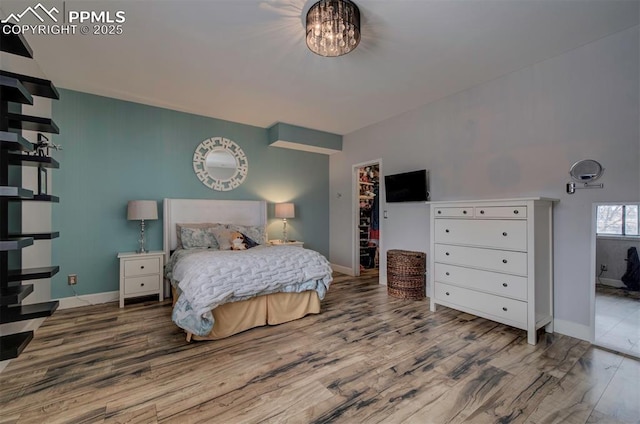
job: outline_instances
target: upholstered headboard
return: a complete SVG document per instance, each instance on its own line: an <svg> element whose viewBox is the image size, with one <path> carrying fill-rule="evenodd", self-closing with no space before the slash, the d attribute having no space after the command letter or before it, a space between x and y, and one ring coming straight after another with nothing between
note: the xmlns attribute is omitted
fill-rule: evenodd
<svg viewBox="0 0 640 424"><path fill-rule="evenodd" d="M164 199L164 214L163 219L165 264L168 260L171 252L177 246L176 223L202 223L206 222L258 226L262 226L266 230L267 222L266 201L231 200L183 199Z"/></svg>

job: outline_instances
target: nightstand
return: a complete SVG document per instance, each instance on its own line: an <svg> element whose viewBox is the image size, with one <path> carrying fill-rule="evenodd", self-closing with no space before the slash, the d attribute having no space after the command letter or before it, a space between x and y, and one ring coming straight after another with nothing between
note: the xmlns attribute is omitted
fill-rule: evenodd
<svg viewBox="0 0 640 424"><path fill-rule="evenodd" d="M301 247L303 247L304 242L300 241L296 241L290 240L285 242L281 240L271 240L270 239L269 244L274 246L285 245Z"/></svg>
<svg viewBox="0 0 640 424"><path fill-rule="evenodd" d="M121 253L117 255L120 261L119 303L120 308L124 307L124 300L129 298L153 295L157 294L160 302L163 301L163 268L164 252L160 251L154 251L146 253L137 253L133 252Z"/></svg>

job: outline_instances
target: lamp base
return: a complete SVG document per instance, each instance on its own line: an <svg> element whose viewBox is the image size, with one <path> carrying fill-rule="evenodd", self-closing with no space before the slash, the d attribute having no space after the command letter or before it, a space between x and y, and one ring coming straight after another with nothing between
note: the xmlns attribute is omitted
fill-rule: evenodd
<svg viewBox="0 0 640 424"><path fill-rule="evenodd" d="M144 253L148 253L148 252L145 248L145 238L144 234L145 230L145 224L144 220L141 220L141 227L139 240L139 247L136 253L140 254Z"/></svg>

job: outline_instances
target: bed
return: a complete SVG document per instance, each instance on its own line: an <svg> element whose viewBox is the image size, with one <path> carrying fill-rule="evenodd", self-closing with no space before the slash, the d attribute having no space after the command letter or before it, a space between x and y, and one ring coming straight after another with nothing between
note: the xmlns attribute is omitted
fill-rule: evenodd
<svg viewBox="0 0 640 424"><path fill-rule="evenodd" d="M320 312L321 302L331 283L331 268L327 260L317 252L293 246L269 246L266 242L267 213L265 201L208 200L202 199L164 199L163 218L164 223L165 293L172 293L173 301L172 317L174 322L187 333L187 340L214 340L228 337L255 327L280 324ZM211 231L214 224L217 238L223 230L243 230L262 245L242 251L222 250L217 246L210 246L199 238L181 240L180 235L191 237L183 228L191 228L198 237L204 233L196 228L204 228Z"/></svg>

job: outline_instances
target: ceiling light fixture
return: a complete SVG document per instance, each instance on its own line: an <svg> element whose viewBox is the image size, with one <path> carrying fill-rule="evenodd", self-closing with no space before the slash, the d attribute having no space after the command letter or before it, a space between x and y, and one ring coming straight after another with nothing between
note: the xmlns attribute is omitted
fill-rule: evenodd
<svg viewBox="0 0 640 424"><path fill-rule="evenodd" d="M358 7L349 0L321 0L313 5L307 13L306 28L306 43L310 50L319 55L327 57L337 57L348 53L356 48L360 41L361 36L360 29L360 13Z"/></svg>

